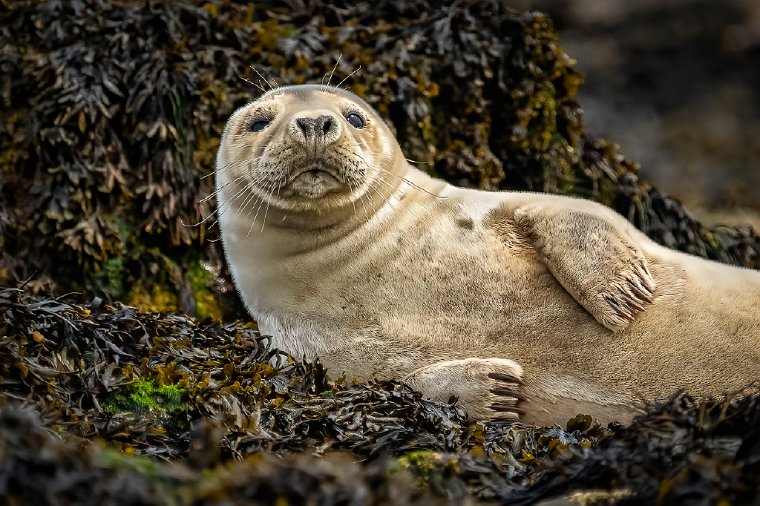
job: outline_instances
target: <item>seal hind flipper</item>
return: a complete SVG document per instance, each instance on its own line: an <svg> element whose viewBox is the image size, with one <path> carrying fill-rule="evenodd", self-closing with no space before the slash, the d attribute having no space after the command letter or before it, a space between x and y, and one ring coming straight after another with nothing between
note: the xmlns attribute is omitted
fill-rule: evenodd
<svg viewBox="0 0 760 506"><path fill-rule="evenodd" d="M578 208L530 204L519 207L514 213L515 221L558 281L597 321L612 331L622 331L646 305L652 302L656 284L649 270L643 252L621 227L609 221L606 216L606 209L592 209L589 203L583 202Z"/></svg>
<svg viewBox="0 0 760 506"><path fill-rule="evenodd" d="M525 400L522 390L522 368L512 360L497 358L470 358L458 360L443 361L419 368L405 378L405 382L422 393L428 399L444 402L455 396L468 413L469 418L480 420L517 421L523 412L520 406Z"/></svg>

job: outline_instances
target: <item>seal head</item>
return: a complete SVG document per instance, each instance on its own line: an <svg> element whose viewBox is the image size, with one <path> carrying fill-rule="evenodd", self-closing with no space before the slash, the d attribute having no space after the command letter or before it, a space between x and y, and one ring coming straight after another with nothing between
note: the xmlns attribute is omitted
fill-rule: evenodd
<svg viewBox="0 0 760 506"><path fill-rule="evenodd" d="M320 222L327 216L339 218L349 211L354 214L357 205L375 207L396 189L406 169L405 161L395 137L373 109L355 95L337 88L319 85L283 86L270 91L234 113L227 123L217 159L217 186L229 185L225 192L240 214L264 206L269 213L280 213L293 223L293 216L301 227L312 221Z"/></svg>

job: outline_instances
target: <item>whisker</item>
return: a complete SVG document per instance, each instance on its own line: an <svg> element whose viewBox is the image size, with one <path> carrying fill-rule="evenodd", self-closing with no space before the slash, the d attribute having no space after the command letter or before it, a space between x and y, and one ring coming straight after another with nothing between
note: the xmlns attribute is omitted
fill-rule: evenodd
<svg viewBox="0 0 760 506"><path fill-rule="evenodd" d="M382 167L378 168L387 175L393 177L399 178L405 183L417 190L425 193L434 197L437 199L446 200L448 197L435 194L431 192L411 181L407 178L403 176L395 174Z"/></svg>
<svg viewBox="0 0 760 506"><path fill-rule="evenodd" d="M448 198L438 195L434 194L409 180L405 176L394 174L387 169L379 165L378 169L386 173L387 175L401 179L409 185L418 190L440 199ZM361 155L352 151L354 155L362 159L369 168L369 165L366 161L364 161ZM374 155L378 155L378 153L373 152ZM406 160L414 162L413 160L407 159ZM427 162L416 162L419 163L429 163Z"/></svg>
<svg viewBox="0 0 760 506"><path fill-rule="evenodd" d="M437 195L425 189L414 183L405 177L401 175L395 174L381 166L376 167L382 172L389 176L400 179L407 184L413 188L417 190L428 194L438 199L445 199L448 197ZM366 168L370 168L370 164L358 153L352 150L349 150L353 155L362 160ZM378 153L372 153L376 155Z"/></svg>
<svg viewBox="0 0 760 506"><path fill-rule="evenodd" d="M257 209L253 219L252 219L250 228L249 229L247 236L248 237L252 231L255 224L257 218L261 209L262 204L263 204L265 199L261 198L257 207ZM264 190L265 194L268 190L270 185L267 185ZM273 188L276 181L272 180L271 183L272 188Z"/></svg>
<svg viewBox="0 0 760 506"><path fill-rule="evenodd" d="M264 81L270 88L270 90L275 90L278 86L276 81L272 78L272 80L277 86L273 87L271 83L268 80L268 79L263 76L253 65L249 65L250 68L255 72L256 72L259 77L264 80Z"/></svg>
<svg viewBox="0 0 760 506"><path fill-rule="evenodd" d="M248 79L243 76L238 76L240 79L256 87L262 91L262 93L266 93L266 89L265 89L258 83L256 83Z"/></svg>
<svg viewBox="0 0 760 506"><path fill-rule="evenodd" d="M256 194L254 190L256 185L257 185L261 182L266 180L264 175L260 175L249 183L250 190L250 194L243 203L238 209L236 216L241 216L242 212L248 205L252 200L256 198Z"/></svg>
<svg viewBox="0 0 760 506"><path fill-rule="evenodd" d="M228 169L234 166L252 162L256 160L255 158L246 158L248 159L239 160L228 163L221 167L215 169L211 172L200 177L200 179L204 179ZM268 146L265 144L262 145L255 146L249 146L255 149Z"/></svg>
<svg viewBox="0 0 760 506"><path fill-rule="evenodd" d="M254 206L256 205L256 199L257 195L256 194L254 185L261 181L260 179L257 183L251 183L251 190L250 194L243 203L238 209L236 216L240 216L247 211L246 216L250 216ZM251 207L251 210L248 210L249 203Z"/></svg>
<svg viewBox="0 0 760 506"><path fill-rule="evenodd" d="M209 226L209 230L210 229L217 225L222 216L231 209L234 203L244 194L248 191L250 192L252 189L249 182L247 183L232 197L228 200L222 203L222 205L217 207L217 219Z"/></svg>
<svg viewBox="0 0 760 506"><path fill-rule="evenodd" d="M262 206L267 199L262 196L259 201L259 203L257 207L256 212L250 226L248 234L252 232L254 226L257 218L260 212ZM263 189L263 193L271 195L271 191L274 187L277 182L278 181L273 179L268 182L270 183L265 183L265 187Z"/></svg>
<svg viewBox="0 0 760 506"><path fill-rule="evenodd" d="M213 228L218 222L221 217L240 196L244 192L247 187L246 186L234 196L227 201L218 206L216 210L211 213L200 221L193 225L191 227L199 226L207 221L216 215L216 219L208 228L209 230Z"/></svg>
<svg viewBox="0 0 760 506"><path fill-rule="evenodd" d="M260 233L263 233L265 226L268 210L270 206L271 197L273 196L274 192L274 185L269 195L269 199L267 200L267 204L266 206L261 228ZM279 192L281 183L281 179L278 183L277 191L279 197Z"/></svg>
<svg viewBox="0 0 760 506"><path fill-rule="evenodd" d="M199 201L197 203L204 203L210 200L215 197L217 194L228 186L237 182L244 178L247 175L243 174L236 178L226 183L220 187L216 189L208 195Z"/></svg>
<svg viewBox="0 0 760 506"><path fill-rule="evenodd" d="M349 187L351 193L352 193L358 189L358 184L356 188L354 188L351 184L351 180L347 177L346 181ZM354 216L358 218L355 203L355 199L351 198L351 203L353 208Z"/></svg>
<svg viewBox="0 0 760 506"><path fill-rule="evenodd" d="M364 200L364 193L361 193L359 196L360 201L364 210L365 220L369 216L365 201Z"/></svg>
<svg viewBox="0 0 760 506"><path fill-rule="evenodd" d="M340 88L340 87L345 81L351 77L356 73L362 69L361 65L359 65L359 67L344 78L337 86L336 84L336 88Z"/></svg>
<svg viewBox="0 0 760 506"><path fill-rule="evenodd" d="M342 53L340 53L338 58L332 70L329 75L329 79L328 80L327 85L329 88L334 73L341 60L342 56Z"/></svg>
<svg viewBox="0 0 760 506"><path fill-rule="evenodd" d="M379 188L372 186L368 187L373 191L379 196L381 201L386 202L388 202L388 195L384 194ZM372 203L373 211L373 216L377 214L378 210L377 206L373 204ZM368 217L367 222L370 218L372 217Z"/></svg>
<svg viewBox="0 0 760 506"><path fill-rule="evenodd" d="M240 189L239 189L237 193L233 196L230 198L232 199L236 198L247 189L248 189L248 183L247 183Z"/></svg>
<svg viewBox="0 0 760 506"><path fill-rule="evenodd" d="M379 196L382 201L387 201L396 188L386 181L381 176L373 180L381 184L388 190L388 194L383 193L380 189L376 187L371 183L367 186ZM367 210L364 198L365 194L361 194L360 199L365 211L365 224L375 214L378 212L377 206L373 204L371 199L367 196L366 198L373 209L373 215L370 215ZM366 160L359 154L350 149L345 149L345 152L352 154L362 161L364 168L364 173L366 174L370 167ZM360 186L358 183L357 188Z"/></svg>
<svg viewBox="0 0 760 506"><path fill-rule="evenodd" d="M389 202L393 197L394 192L395 194L396 187L392 185L381 177L377 179L372 183L379 183L380 187L376 187L374 184L369 186L383 199L384 202Z"/></svg>

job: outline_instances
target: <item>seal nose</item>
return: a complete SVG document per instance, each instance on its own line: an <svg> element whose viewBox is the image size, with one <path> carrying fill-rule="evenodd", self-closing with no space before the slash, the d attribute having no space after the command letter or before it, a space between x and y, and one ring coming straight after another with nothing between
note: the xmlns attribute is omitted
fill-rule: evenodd
<svg viewBox="0 0 760 506"><path fill-rule="evenodd" d="M296 118L296 124L307 141L312 140L325 143L330 142L337 137L338 130L337 123L334 118L328 115L322 115L315 118L303 117Z"/></svg>

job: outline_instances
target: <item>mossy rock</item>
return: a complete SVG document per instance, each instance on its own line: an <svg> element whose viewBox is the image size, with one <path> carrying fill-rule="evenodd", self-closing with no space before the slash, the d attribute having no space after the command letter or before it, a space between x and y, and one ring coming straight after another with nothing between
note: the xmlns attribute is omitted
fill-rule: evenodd
<svg viewBox="0 0 760 506"><path fill-rule="evenodd" d="M0 13L0 87L3 105L0 111L0 228L3 251L0 261L0 284L8 286L33 277L26 288L61 293L78 291L114 300L128 296L143 308L174 309L221 319L245 314L229 281L213 222L214 201L200 202L211 190L214 155L225 121L234 109L261 93L247 81L289 83L320 82L334 70L333 79L364 97L394 128L406 155L434 174L456 184L493 190L512 189L563 193L597 200L613 207L658 242L700 256L756 268L760 258L760 241L752 230L726 227L707 230L676 201L638 179L636 164L619 156L613 144L586 133L575 94L583 79L559 44L550 19L542 13L513 11L496 2L445 2L432 11L423 0L364 3L332 2L329 8L317 1L298 6L242 4L223 0L178 3L148 2L150 6L106 0L75 2L26 1L11 2ZM197 271L201 261L210 275Z"/></svg>
<svg viewBox="0 0 760 506"><path fill-rule="evenodd" d="M123 387L117 391L111 392L103 405L104 412L114 416L123 413L136 413L141 415L152 414L163 425L170 425L180 428L187 428L187 423L182 419L188 409L186 390L173 385L162 385L158 386L151 380L139 380L134 383Z"/></svg>

